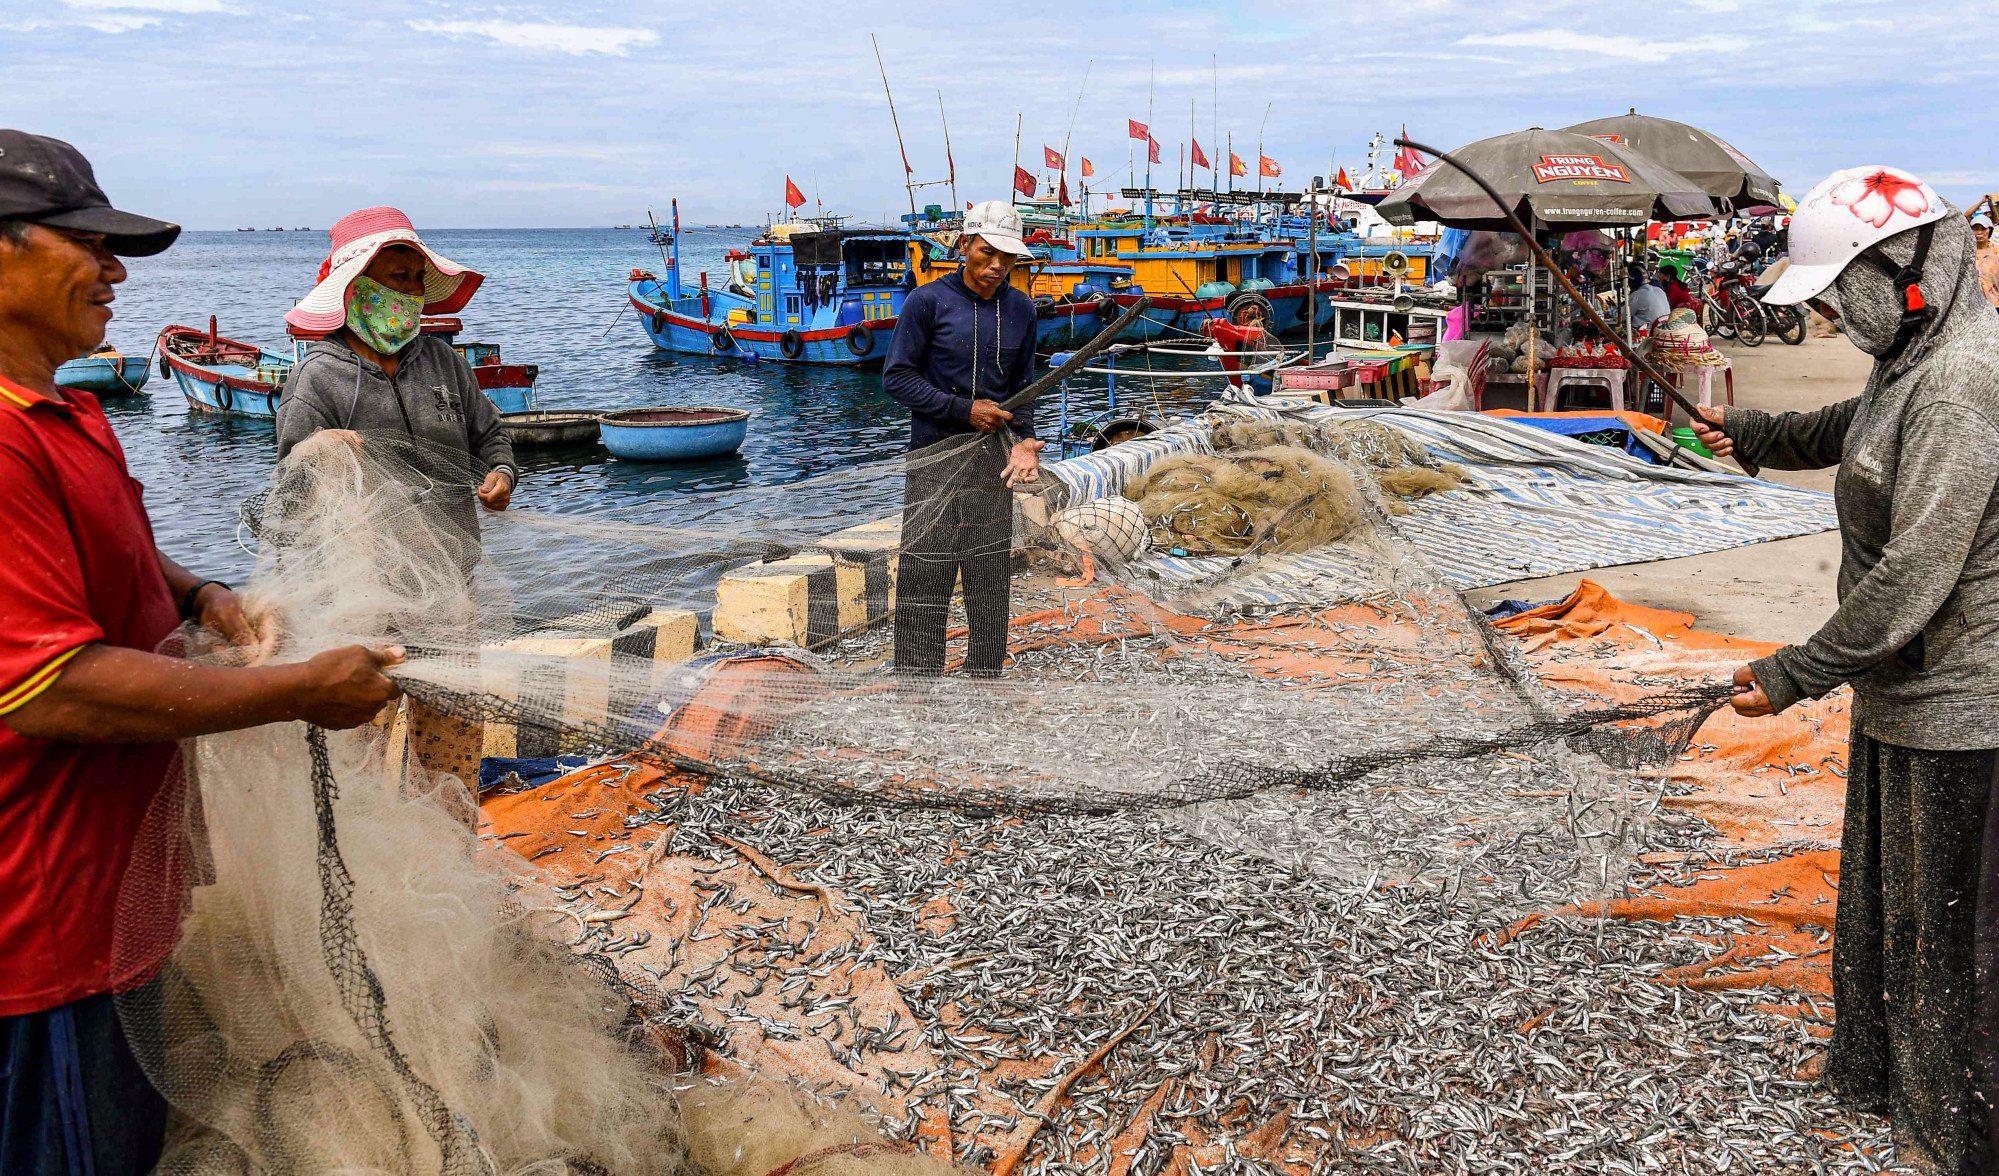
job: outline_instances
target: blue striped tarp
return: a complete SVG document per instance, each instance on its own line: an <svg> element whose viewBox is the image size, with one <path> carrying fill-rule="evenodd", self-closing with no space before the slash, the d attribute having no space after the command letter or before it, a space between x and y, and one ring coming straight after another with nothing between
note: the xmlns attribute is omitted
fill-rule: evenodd
<svg viewBox="0 0 1999 1176"><path fill-rule="evenodd" d="M1276 419L1369 419L1404 430L1440 459L1464 466L1470 475L1463 488L1410 502L1411 513L1390 520L1397 538L1423 556L1428 568L1408 570L1419 577L1429 571L1460 590L1608 566L1674 558L1833 529L1837 524L1830 495L1745 477L1655 466L1611 450L1483 414L1395 408L1341 409L1312 405L1288 414L1259 406L1230 405L1217 410ZM1346 543L1303 554L1237 559L1150 556L1134 571L1168 584L1214 583L1219 605L1328 602L1381 590L1382 553ZM1046 467L1061 486L1055 506L1116 494L1169 452L1211 451L1208 426L1197 419L1181 422L1139 441Z"/></svg>

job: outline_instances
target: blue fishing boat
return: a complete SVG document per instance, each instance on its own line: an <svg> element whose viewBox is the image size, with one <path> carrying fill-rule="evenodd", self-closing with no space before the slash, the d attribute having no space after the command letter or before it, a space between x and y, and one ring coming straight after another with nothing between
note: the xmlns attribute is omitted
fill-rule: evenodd
<svg viewBox="0 0 1999 1176"><path fill-rule="evenodd" d="M216 319L212 317L207 330L179 325L168 326L159 335L158 350L162 372L176 382L193 410L229 416L274 419L282 385L293 365L292 359L218 334Z"/></svg>
<svg viewBox="0 0 1999 1176"><path fill-rule="evenodd" d="M602 414L598 419L600 441L613 456L628 460L665 461L691 461L719 458L735 453L745 441L750 413L746 410L716 407L683 408L669 406L623 410Z"/></svg>
<svg viewBox="0 0 1999 1176"><path fill-rule="evenodd" d="M703 272L692 286L682 280L676 200L664 278L636 268L630 274L628 298L649 338L659 348L677 353L765 361L850 365L879 363L886 357L903 300L920 282L919 274L941 276L929 238L901 229L843 229L828 218L798 226L774 226L744 250L729 253L729 270L718 286Z"/></svg>
<svg viewBox="0 0 1999 1176"><path fill-rule="evenodd" d="M64 387L86 391L98 396L136 395L149 380L150 368L147 357L122 355L114 348L107 347L85 358L71 360L60 365L55 374L56 383Z"/></svg>

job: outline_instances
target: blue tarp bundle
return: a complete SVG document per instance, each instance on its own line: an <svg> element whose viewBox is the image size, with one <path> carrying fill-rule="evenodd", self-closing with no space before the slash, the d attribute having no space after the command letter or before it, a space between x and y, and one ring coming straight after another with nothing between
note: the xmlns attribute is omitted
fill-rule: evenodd
<svg viewBox="0 0 1999 1176"><path fill-rule="evenodd" d="M578 755L519 758L493 757L482 759L479 772L479 790L482 795L496 788L511 775L518 776L521 783L526 788L538 787L588 763L587 757ZM517 786L514 791L525 790Z"/></svg>
<svg viewBox="0 0 1999 1176"><path fill-rule="evenodd" d="M1619 449L1649 463L1658 464L1655 455L1637 440L1632 426L1616 416L1545 417L1520 416L1508 418L1516 423L1573 438L1586 443L1603 445L1608 448Z"/></svg>

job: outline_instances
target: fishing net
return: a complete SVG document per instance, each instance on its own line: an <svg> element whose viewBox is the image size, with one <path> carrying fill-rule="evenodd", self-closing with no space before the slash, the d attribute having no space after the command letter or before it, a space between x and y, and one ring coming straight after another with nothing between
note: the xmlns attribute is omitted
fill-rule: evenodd
<svg viewBox="0 0 1999 1176"><path fill-rule="evenodd" d="M704 806L755 797L773 821L788 810L989 816L1009 821L1162 820L1215 845L1344 884L1395 884L1510 914L1617 890L1661 791L1644 771L1675 756L1727 687L1661 680L1650 695L1614 703L1563 697L1539 685L1476 612L1401 546L1363 441L1262 451L1253 481L1307 478L1338 487L1338 523L1300 524L1297 495L1231 538L1229 578L1337 548L1345 571L1337 594L1305 576L1299 592L1250 612L1214 606L1216 579L1168 579L1131 541L1079 582L1093 528L1033 524L1045 479L1012 495L989 484L1007 457L1005 437L980 438L786 487L626 517L512 510L470 534L440 503L471 492L454 463L403 438L323 434L297 447L244 516L259 558L245 593L270 636L253 650L188 640L187 657L284 667L345 644L403 645L409 658L394 674L415 703L467 726L489 754L581 753L705 782L621 819L662 829L631 846L654 862L681 851ZM628 958L611 925L642 898L640 880L559 878L467 828L471 784L423 762L402 720L341 733L284 724L193 741L153 818L120 913L120 952L167 961L159 980L124 1001L148 1069L179 1113L171 1171L674 1172L730 1128L694 1118L717 1100L674 1089L691 1008ZM722 575L778 568L840 528L898 516L904 533L940 526L956 537L974 595L1012 578L1005 675L917 674L891 664L886 641L900 625L960 622L965 604L902 598L885 623L835 614L817 645L712 643L691 661L659 653L665 624L712 601ZM878 604L894 565L858 569ZM954 670L969 650L960 625L942 655ZM954 495L905 488L974 486L982 507ZM1233 502L1271 505L1266 485L1241 488ZM1008 526L972 516L997 501ZM740 1108L721 1117L757 1134Z"/></svg>

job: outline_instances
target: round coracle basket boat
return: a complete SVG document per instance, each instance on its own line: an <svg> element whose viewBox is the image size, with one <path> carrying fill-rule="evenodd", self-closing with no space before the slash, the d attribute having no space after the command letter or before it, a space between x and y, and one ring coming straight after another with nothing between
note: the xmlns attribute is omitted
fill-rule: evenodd
<svg viewBox="0 0 1999 1176"><path fill-rule="evenodd" d="M720 457L735 453L746 438L750 411L720 407L677 407L665 406L623 410L603 414L598 420L601 441L613 455L622 459L656 461L688 461Z"/></svg>
<svg viewBox="0 0 1999 1176"><path fill-rule="evenodd" d="M530 411L501 414L501 427L514 446L549 446L594 443L599 439L599 413L580 411Z"/></svg>

